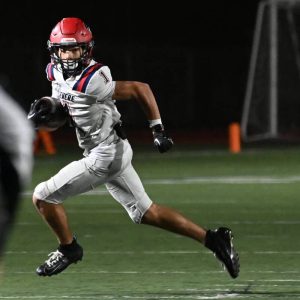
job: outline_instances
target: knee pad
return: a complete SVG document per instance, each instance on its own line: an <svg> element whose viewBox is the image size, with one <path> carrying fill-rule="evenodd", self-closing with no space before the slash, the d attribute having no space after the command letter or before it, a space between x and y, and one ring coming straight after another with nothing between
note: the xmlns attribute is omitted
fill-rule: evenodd
<svg viewBox="0 0 300 300"><path fill-rule="evenodd" d="M45 187L45 182L41 182L43 183L39 183L35 188L33 194L34 197L40 200L44 200L45 196L45 191L44 193Z"/></svg>
<svg viewBox="0 0 300 300"><path fill-rule="evenodd" d="M136 224L140 224L142 219L143 215L139 209L138 209L134 206L130 208L130 210L127 209L128 214L133 222Z"/></svg>
<svg viewBox="0 0 300 300"><path fill-rule="evenodd" d="M39 183L34 190L33 195L36 198L41 201L44 201L48 203L58 204L62 202L53 195L55 194L50 191L46 182L41 182L43 183Z"/></svg>
<svg viewBox="0 0 300 300"><path fill-rule="evenodd" d="M129 207L125 207L128 214L134 223L139 224L140 224L144 215L151 205L152 203L151 199L147 204L144 202L138 202Z"/></svg>

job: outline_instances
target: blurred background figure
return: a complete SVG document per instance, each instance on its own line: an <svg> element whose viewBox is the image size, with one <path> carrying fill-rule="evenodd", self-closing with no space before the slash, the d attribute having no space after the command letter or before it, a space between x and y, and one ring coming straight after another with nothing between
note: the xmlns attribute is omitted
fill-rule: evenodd
<svg viewBox="0 0 300 300"><path fill-rule="evenodd" d="M0 264L2 261L5 248L16 214L21 197L21 193L25 187L30 182L33 162L33 128L31 122L27 120L27 115L20 105L0 86L0 101L1 105L0 112L0 193Z"/></svg>

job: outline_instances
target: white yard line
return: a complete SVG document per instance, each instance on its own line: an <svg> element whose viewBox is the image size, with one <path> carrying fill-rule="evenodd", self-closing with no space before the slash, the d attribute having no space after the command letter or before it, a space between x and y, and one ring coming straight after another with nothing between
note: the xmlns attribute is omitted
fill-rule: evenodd
<svg viewBox="0 0 300 300"><path fill-rule="evenodd" d="M144 295L135 296L131 295L115 296L111 295L91 296L86 296L80 295L82 296L68 295L46 296L42 295L34 296L1 296L0 294L0 299L57 299L55 300L64 299L80 299L84 300L95 299L104 299L102 300L108 299L112 300L127 299L184 299L206 300L213 299L225 299L240 298L245 296L235 293L229 294L218 294L214 296L210 296L188 295L164 295L166 296L160 295Z"/></svg>
<svg viewBox="0 0 300 300"><path fill-rule="evenodd" d="M276 177L278 176L212 176L210 177L194 177L178 179L161 179L145 180L144 183L147 184L169 185L182 184L282 184L295 183L300 182L300 176Z"/></svg>
<svg viewBox="0 0 300 300"><path fill-rule="evenodd" d="M75 270L77 271L68 270L68 274L96 274L109 275L113 274L126 275L136 275L140 274L155 275L173 275L200 274L198 273L205 274L212 274L227 273L223 270L209 271L201 270L196 272L188 271L180 271L176 270L172 271L168 270L156 271L117 271L97 270L81 271ZM253 280L247 279L247 283L248 281L257 283L262 282L300 282L300 279L255 279ZM272 270L273 271L257 271L254 270L250 271L246 271L246 273L273 274L300 274L297 271L285 272L284 271L280 272ZM0 274L28 274L32 274L32 271L10 271L6 270L0 272Z"/></svg>
<svg viewBox="0 0 300 300"><path fill-rule="evenodd" d="M180 250L174 251L154 251L148 250L146 251L85 251L86 254L99 255L195 255L202 254L212 255L211 251ZM300 255L300 251L239 251L240 254L255 255ZM8 255L30 255L43 254L45 251L40 250L38 251L6 251L5 254ZM300 270L298 271L289 271L294 272L300 273ZM270 272L269 270L265 272Z"/></svg>
<svg viewBox="0 0 300 300"><path fill-rule="evenodd" d="M178 255L201 254L207 254L212 255L212 252L204 250L203 251L199 250L200 251L190 250L177 250L171 251L167 250L157 251L153 250L141 251L143 250L139 251L129 250L131 251L85 251L85 253L96 255L142 255L140 254L148 255ZM300 251L239 251L239 253L244 254L268 255L274 255L272 254L281 255L300 255ZM40 254L45 252L43 250L35 251L16 251L10 250L12 251L8 251L4 252L8 255L15 254Z"/></svg>
<svg viewBox="0 0 300 300"><path fill-rule="evenodd" d="M300 176L289 176L285 177L271 176L213 176L209 177L190 177L178 179L150 179L142 181L146 185L176 185L199 184L285 184L296 183L300 182ZM105 190L101 189L95 189L84 194L87 195L106 195L109 193ZM28 190L23 193L24 196L30 196L33 192Z"/></svg>

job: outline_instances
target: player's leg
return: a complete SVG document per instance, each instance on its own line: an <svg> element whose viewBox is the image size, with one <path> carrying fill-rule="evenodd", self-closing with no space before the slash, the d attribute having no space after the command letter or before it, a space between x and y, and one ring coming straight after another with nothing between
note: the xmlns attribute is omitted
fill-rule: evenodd
<svg viewBox="0 0 300 300"><path fill-rule="evenodd" d="M81 193L92 188L91 185L90 173L86 167L84 160L78 160L80 161L75 161L66 166L62 169L54 176L47 181L41 183L35 188L33 196L33 202L38 211L49 226L53 230L61 244L67 244L72 242L73 238L73 234L69 226L67 216L62 202L68 197Z"/></svg>
<svg viewBox="0 0 300 300"><path fill-rule="evenodd" d="M162 228L169 231L189 237L203 243L206 235L206 230L185 217L174 209L156 204L152 202L145 191L140 179L133 166L129 163L128 165L121 174L105 185L111 194L127 211L129 215L135 223L140 223L147 224Z"/></svg>
<svg viewBox="0 0 300 300"><path fill-rule="evenodd" d="M141 222L147 224L162 228L197 240L204 244L207 248L211 250L214 254L221 262L233 278L237 278L239 271L239 257L232 243L233 237L231 230L225 227L221 227L215 230L206 230L180 214L174 210L164 206L158 205L153 203L144 215Z"/></svg>
<svg viewBox="0 0 300 300"><path fill-rule="evenodd" d="M70 163L49 180L38 185L34 191L33 202L39 212L45 221L55 234L59 243L57 250L51 253L49 259L45 261L42 265L37 268L37 274L41 276L51 276L60 273L72 263L76 263L77 261L82 259L83 253L82 247L78 244L69 225L67 215L63 205L63 200L71 196L85 192L93 188L93 185L105 180L108 173L104 172L102 177L91 172L90 165L94 165L95 159L85 158L84 159Z"/></svg>
<svg viewBox="0 0 300 300"><path fill-rule="evenodd" d="M138 175L129 162L121 174L106 184L107 189L116 200L125 208L132 220L136 223L146 224L161 228L193 239L198 241L211 250L226 268L232 277L237 278L239 271L239 260L238 255L233 247L231 230L227 228L222 227L216 230L207 230L187 218L180 213L173 209L168 207L153 203L146 193Z"/></svg>
<svg viewBox="0 0 300 300"><path fill-rule="evenodd" d="M61 272L72 263L76 262L82 258L82 249L74 237L72 231L69 226L67 215L62 202L68 197L83 193L107 181L109 177L114 176L121 171L123 154L128 148L128 143L124 143L120 140L119 143L114 143L101 149L94 148L88 156L80 160L71 163L59 171L57 174L47 181L39 184L35 189L33 197L33 202L38 211L57 237L59 244L57 251L53 252L48 260L37 269L38 275L45 276L50 276Z"/></svg>
<svg viewBox="0 0 300 300"><path fill-rule="evenodd" d="M206 229L205 229L188 219L180 213L172 208L160 205L153 203L146 212L142 218L141 223L159 227L166 230L182 235L192 238L204 244L206 233Z"/></svg>
<svg viewBox="0 0 300 300"><path fill-rule="evenodd" d="M54 232L60 244L64 245L72 243L73 238L73 234L69 226L66 212L64 208L63 204L56 203L56 204L47 202L39 199L33 194L33 202L38 211L45 221Z"/></svg>
<svg viewBox="0 0 300 300"><path fill-rule="evenodd" d="M152 202L145 191L142 183L131 163L132 157L132 150L128 142L125 140L124 145L126 146L122 160L122 165L121 172L107 183L106 182L106 187L111 194L127 211L132 220L136 223L140 223L147 224L162 228L194 239L200 242L204 243L206 233L205 229L185 217L174 209L156 204Z"/></svg>
<svg viewBox="0 0 300 300"><path fill-rule="evenodd" d="M83 185L73 185L72 183L80 178L84 178L86 170L85 166L82 161L76 161L66 166L57 174L47 181L39 184L35 189L33 196L33 202L36 208L46 223L52 230L58 239L59 245L56 251L51 252L48 259L36 269L37 274L41 276L51 276L59 273L68 267L71 263L75 263L83 258L83 249L77 242L69 226L67 215L62 202L68 196L78 192Z"/></svg>

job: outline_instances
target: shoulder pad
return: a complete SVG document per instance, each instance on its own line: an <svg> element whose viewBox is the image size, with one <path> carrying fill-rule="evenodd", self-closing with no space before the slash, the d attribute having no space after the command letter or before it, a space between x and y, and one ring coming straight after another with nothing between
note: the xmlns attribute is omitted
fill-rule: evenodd
<svg viewBox="0 0 300 300"><path fill-rule="evenodd" d="M46 72L47 78L49 81L53 81L55 80L54 71L54 65L53 63L49 63L46 68Z"/></svg>

